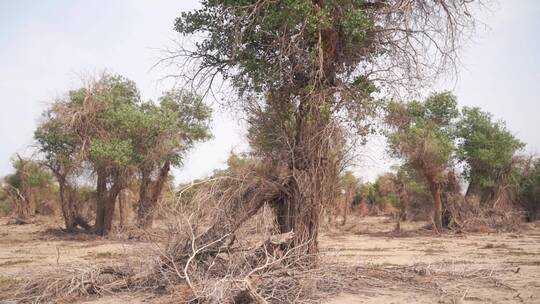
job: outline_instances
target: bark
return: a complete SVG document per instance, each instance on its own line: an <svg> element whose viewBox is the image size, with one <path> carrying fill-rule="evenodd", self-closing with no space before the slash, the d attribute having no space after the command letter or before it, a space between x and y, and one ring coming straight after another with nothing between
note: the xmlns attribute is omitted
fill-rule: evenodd
<svg viewBox="0 0 540 304"><path fill-rule="evenodd" d="M170 168L170 162L166 161L159 171L158 178L154 181L152 181L148 170L142 170L141 175L142 177L140 186L138 208L138 226L141 228L151 228L153 223L156 206L163 189L163 187L167 179Z"/></svg>
<svg viewBox="0 0 540 304"><path fill-rule="evenodd" d="M341 224L341 226L345 226L347 221L348 213L348 205L345 205L344 207L343 216L343 220Z"/></svg>
<svg viewBox="0 0 540 304"><path fill-rule="evenodd" d="M76 189L69 185L67 177L67 173L60 167L56 167L48 165L48 166L53 173L56 179L59 186L59 194L60 204L62 215L64 219L65 225L65 231L70 232L75 232L78 226L79 226L86 230L90 230L92 228L84 218L79 215L77 208L77 193Z"/></svg>
<svg viewBox="0 0 540 304"><path fill-rule="evenodd" d="M125 196L123 191L121 191L118 196L118 204L119 208L120 220L119 227L122 229L126 227L127 223L127 208L126 203Z"/></svg>
<svg viewBox="0 0 540 304"><path fill-rule="evenodd" d="M318 240L319 220L322 203L315 196L307 197L304 194L310 195L312 193L307 193L299 188L298 185L295 185L291 196L289 202L290 213L288 226L290 227L290 230L282 233L293 231L295 234L292 244L293 247L302 246L306 245L306 252L309 254L318 252Z"/></svg>
<svg viewBox="0 0 540 304"><path fill-rule="evenodd" d="M287 232L291 231L290 222L289 205L283 198L279 198L281 199L276 200L274 207L276 211L277 222L279 227L279 231L283 233L283 232Z"/></svg>
<svg viewBox="0 0 540 304"><path fill-rule="evenodd" d="M103 235L104 233L104 224L106 200L107 189L106 180L106 175L104 171L98 170L97 175L97 182L96 193L97 197L96 206L96 216L94 228L96 234Z"/></svg>
<svg viewBox="0 0 540 304"><path fill-rule="evenodd" d="M343 206L343 221L341 224L342 226L346 225L347 220L349 211L350 208L354 197L354 191L349 189L346 192L345 201L344 199Z"/></svg>
<svg viewBox="0 0 540 304"><path fill-rule="evenodd" d="M400 203L399 220L402 221L406 221L409 219L410 201L409 193L407 191L406 186L402 183L400 183L399 193Z"/></svg>
<svg viewBox="0 0 540 304"><path fill-rule="evenodd" d="M400 212L397 216L396 223L395 231L401 231L401 214Z"/></svg>
<svg viewBox="0 0 540 304"><path fill-rule="evenodd" d="M408 195L405 190L401 190L400 193L400 207L397 215L396 230L396 231L400 231L401 229L401 223L402 221L406 221L408 218L409 203L409 199Z"/></svg>
<svg viewBox="0 0 540 304"><path fill-rule="evenodd" d="M441 231L442 233L442 212L441 189L441 185L433 179L429 179L430 187L430 191L431 191L434 203L433 214L433 219L436 231L440 233Z"/></svg>
<svg viewBox="0 0 540 304"><path fill-rule="evenodd" d="M67 192L69 191L66 186L65 176L57 177L59 187L59 193L60 199L61 209L65 224L65 230L68 232L74 232L77 226L76 215L76 211L72 203L71 196L70 194L68 198Z"/></svg>
<svg viewBox="0 0 540 304"><path fill-rule="evenodd" d="M294 232L294 238L291 243L291 247L306 246L306 254L318 253L318 237L320 217L324 200L328 200L332 185L328 185L325 174L329 171L333 171L328 162L330 151L326 144L329 139L324 137L324 131L330 122L320 112L327 100L334 97L326 90L332 86L335 78L335 53L338 33L331 25L319 31L320 45L314 45L319 51L319 67L323 72L316 80L317 84L315 90L317 94L310 90L309 97L301 97L296 116L296 128L294 136L294 146L289 167L291 175L283 205L277 208L278 220L281 233ZM318 14L324 7L324 0L313 0L314 8L314 14Z"/></svg>
<svg viewBox="0 0 540 304"><path fill-rule="evenodd" d="M315 253L319 251L317 242L320 217L325 193L324 176L325 163L324 159L328 154L323 145L315 144L324 127L317 118L307 122L309 116L318 117L316 110L313 105L308 105L314 100L305 100L300 104L296 119L295 149L292 150L293 155L292 162L288 164L291 172L291 178L286 186L287 190L281 206L278 207L278 221L280 225L280 233L294 232L294 238L291 243L291 247L306 246L306 253Z"/></svg>
<svg viewBox="0 0 540 304"><path fill-rule="evenodd" d="M475 179L471 179L471 180L467 188L467 190L465 196L466 199L471 199L475 197L478 199L482 198L481 197L481 191L479 183L477 183Z"/></svg>
<svg viewBox="0 0 540 304"><path fill-rule="evenodd" d="M122 187L118 176L113 176L113 183L109 190L107 187L107 173L100 169L97 173L97 188L96 220L94 228L96 234L101 235L106 235L111 231L116 199L122 189Z"/></svg>

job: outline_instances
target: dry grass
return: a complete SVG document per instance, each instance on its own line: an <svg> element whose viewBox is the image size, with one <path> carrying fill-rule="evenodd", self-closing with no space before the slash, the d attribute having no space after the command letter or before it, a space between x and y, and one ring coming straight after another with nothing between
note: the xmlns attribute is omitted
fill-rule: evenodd
<svg viewBox="0 0 540 304"><path fill-rule="evenodd" d="M185 257L192 260L188 264L184 257L165 264L168 244L156 244L153 253L139 256L144 264L117 262L112 253L110 258L95 259L96 263L108 261L108 266L90 266L68 267L64 264L55 269L23 281L8 280L0 285L0 301L9 299L16 303L34 303L73 302L79 299L102 297L109 300L132 297L154 303L325 303L330 298L343 294L377 295L392 294L400 290L445 300L439 303L457 303L475 298L484 299L477 290L487 290L507 295L521 293L506 285L507 279L516 276L529 275L527 265L536 265L530 255L516 255L516 262L510 265L494 263L490 250L482 250L484 263L471 263L475 250L483 247L505 249L499 244L514 244L511 234L502 239L498 236L476 236L471 240L451 236L427 237L423 241L416 238L392 238L367 235L360 237L353 234L339 234L332 232L331 236L323 236L325 242L332 240L335 250L325 250L321 256L315 258L317 267L305 267L305 259L292 252L286 256L271 244L281 244L288 239L269 238L268 228L261 224L263 218L269 210L263 208L236 233L236 242L229 247L227 242L217 253L200 251L194 256L190 250ZM355 245L367 252L393 257L415 244L420 245L412 255L418 255L430 263L414 263L406 266L397 260L381 260L375 264L363 263L350 263L358 258L353 255L344 260L330 257L339 254L337 249L357 251ZM440 252L441 258L428 254L424 249L448 242L470 246L461 250L472 251L465 262L448 259L456 254L449 252ZM184 221L183 227L169 223L169 234L191 235ZM503 259L506 255L506 250L497 250L496 255ZM381 223L379 229L391 228L391 223ZM533 253L535 246L522 253ZM192 245L192 239L180 238ZM452 251L456 245L449 245L448 249ZM170 238L173 244L176 238ZM363 243L370 240L375 243Z"/></svg>
<svg viewBox="0 0 540 304"><path fill-rule="evenodd" d="M319 303L330 297L344 292L357 293L366 288L387 288L391 286L446 296L452 299L465 299L469 288L510 288L497 278L508 269L494 267L476 268L426 264L402 265L377 264L347 265L325 261L326 256L305 255L304 244L290 248L294 234L273 235L273 221L263 221L265 217L273 217L270 210L264 206L276 195L277 185L253 173L244 176L231 178L226 177L211 181L195 192L189 204L182 203L180 196L177 204L166 212L170 216L165 220L167 228L161 243L154 243L152 254L140 257L144 264L127 263L105 266L64 267L24 281L9 299L19 303L45 303L75 300L81 298L129 293L149 293L177 303ZM444 248L427 248L423 256L446 252ZM117 255L110 252L95 253L97 259L110 259ZM375 252L383 252L384 248L370 247Z"/></svg>
<svg viewBox="0 0 540 304"><path fill-rule="evenodd" d="M33 260L25 259L21 259L19 260L12 260L0 263L0 267L7 267L20 264L25 264L33 262L31 261Z"/></svg>

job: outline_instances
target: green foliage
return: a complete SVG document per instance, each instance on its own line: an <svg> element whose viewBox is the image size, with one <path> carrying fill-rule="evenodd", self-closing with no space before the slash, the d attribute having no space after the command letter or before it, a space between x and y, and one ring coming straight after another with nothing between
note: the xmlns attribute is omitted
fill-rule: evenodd
<svg viewBox="0 0 540 304"><path fill-rule="evenodd" d="M102 167L126 166L133 163L136 157L135 148L130 138L130 134L136 133L133 129L141 117L136 115L140 102L139 93L134 82L118 75L105 74L90 86L70 91L65 98L54 103L43 115L44 122L39 126L34 135L40 151L45 157L45 162L58 173L65 174L75 168L82 168L85 162L91 162L93 166Z"/></svg>
<svg viewBox="0 0 540 304"><path fill-rule="evenodd" d="M363 183L358 186L358 192L365 202L372 207L376 207L382 210L386 209L389 207L397 207L399 204L399 195L397 191L396 178L395 173L387 173L378 177L375 182L369 182Z"/></svg>
<svg viewBox="0 0 540 304"><path fill-rule="evenodd" d="M181 91L175 90L167 92L161 97L158 104L141 101L139 92L134 82L118 75L106 74L91 86L70 91L66 99L56 102L44 115L44 121L35 132L35 137L48 163L64 170L69 166L82 167L85 162L90 162L94 167L109 168L148 166L168 160L178 166L181 162L181 157L186 150L192 147L195 142L210 138L209 125L211 109L203 103L201 97Z"/></svg>
<svg viewBox="0 0 540 304"><path fill-rule="evenodd" d="M224 169L216 169L213 173L211 178L216 177L232 175L243 172L247 170L252 170L259 165L258 161L244 154L240 154L230 153L230 154L226 162L228 166Z"/></svg>
<svg viewBox="0 0 540 304"><path fill-rule="evenodd" d="M278 92L272 92L267 95L267 105L263 108L252 112L248 119L249 126L248 133L248 138L251 145L261 151L276 158L282 153L287 150L287 138L291 138L296 126L295 106L292 103L280 102L288 97Z"/></svg>
<svg viewBox="0 0 540 304"><path fill-rule="evenodd" d="M201 68L216 68L227 79L231 79L234 86L239 89L240 93L249 92L263 93L276 88L285 87L308 90L313 76L319 68L320 59L319 54L320 32L330 29L335 34L336 44L340 46L333 51L332 58L339 74L354 69L366 56L365 51L366 45L377 41L368 39L368 32L374 28L374 20L366 11L363 1L345 0L334 0L324 1L323 7L315 9L312 0L288 0L260 2L255 0L241 1L207 1L202 1L202 8L189 12L184 12L176 21L175 30L184 35L202 34L204 39L196 44L196 56L202 58ZM283 43L296 45L288 49L288 53L283 53L285 46L280 50ZM352 85L353 80L348 84L355 88L363 92L363 88ZM372 49L373 54L378 49Z"/></svg>
<svg viewBox="0 0 540 304"><path fill-rule="evenodd" d="M38 212L43 212L42 207L48 207L43 202L51 201L58 191L57 187L54 183L52 173L47 168L32 160L21 158L13 160L12 164L14 171L13 173L5 176L0 184L0 213L5 215L11 212L22 196L29 200L34 204Z"/></svg>
<svg viewBox="0 0 540 304"><path fill-rule="evenodd" d="M358 178L354 175L352 171L348 170L347 169L340 177L340 183L343 189L352 189L356 190L358 186L359 182Z"/></svg>
<svg viewBox="0 0 540 304"><path fill-rule="evenodd" d="M89 150L89 160L95 163L102 165L128 165L134 157L134 151L133 146L129 140L111 140L107 141L99 139L92 140Z"/></svg>
<svg viewBox="0 0 540 304"><path fill-rule="evenodd" d="M365 182L367 183L362 183L359 187L359 192L361 196L366 202L368 204L373 205L377 203L376 194L376 189L375 184L370 182Z"/></svg>
<svg viewBox="0 0 540 304"><path fill-rule="evenodd" d="M72 134L62 126L51 121L49 123L42 125L36 130L34 136L38 143L40 152L44 153L50 163L54 160L62 163L66 163L70 161L76 149Z"/></svg>
<svg viewBox="0 0 540 304"><path fill-rule="evenodd" d="M0 214L1 216L5 216L9 214L12 210L12 206L9 200L7 195L2 187L0 187Z"/></svg>
<svg viewBox="0 0 540 304"><path fill-rule="evenodd" d="M173 128L178 129L180 139L184 148L187 149L191 148L194 143L210 139L212 136L209 129L209 125L212 113L211 108L204 103L201 96L192 93L179 90L174 90L163 93L165 94L159 99L164 117L171 117L171 121L174 121Z"/></svg>
<svg viewBox="0 0 540 304"><path fill-rule="evenodd" d="M398 169L396 174L398 179L404 186L406 191L414 197L425 194L429 195L425 180L420 176L418 174L415 170L405 165L401 165Z"/></svg>
<svg viewBox="0 0 540 304"><path fill-rule="evenodd" d="M197 142L208 140L211 136L209 126L212 110L203 101L201 97L191 93L179 90L173 90L164 93L159 100L159 106L151 102L145 103L138 109L136 123L136 127L131 128L130 136L134 141L138 155L137 164L143 167L153 166L169 160L173 165L181 165L183 154Z"/></svg>
<svg viewBox="0 0 540 304"><path fill-rule="evenodd" d="M455 131L455 120L459 114L455 97L447 91L429 96L424 102L412 102L405 105L391 101L387 106L387 115L386 120L392 131L388 135L390 151L395 155L405 159L407 164L420 172L428 179L442 180L444 170L448 168L453 159Z"/></svg>
<svg viewBox="0 0 540 304"><path fill-rule="evenodd" d="M105 74L99 79L96 88L90 93L94 94L93 98L101 102L109 109L128 104L137 104L141 101L139 92L134 81L128 79L122 76L113 74Z"/></svg>
<svg viewBox="0 0 540 304"><path fill-rule="evenodd" d="M375 210L383 211L392 208L406 208L406 212L411 212L407 214L412 218L416 217L423 218L425 212L429 210L432 203L432 198L427 186L425 178L414 169L406 165L402 165L394 169L396 172L388 172L381 175L373 182L368 182L359 184L357 193L370 208L375 207Z"/></svg>
<svg viewBox="0 0 540 304"><path fill-rule="evenodd" d="M519 173L521 178L521 182L519 194L519 200L521 205L528 214L530 220L540 220L540 159L536 159L532 166L532 171L531 168L526 168L529 172L525 172L522 169Z"/></svg>
<svg viewBox="0 0 540 304"><path fill-rule="evenodd" d="M510 167L515 153L525 145L512 135L503 122L496 122L492 120L492 115L477 108L471 108L465 107L462 112L462 117L458 124L458 130L457 134L460 139L458 146L457 153L458 159L466 164L464 175L469 182L477 183L483 192L493 189L497 182L497 176Z"/></svg>
<svg viewBox="0 0 540 304"><path fill-rule="evenodd" d="M28 160L21 160L17 159L12 162L12 165L15 171L13 174L8 175L4 177L4 182L5 182L15 188L20 189L21 185L21 179L26 177L26 181L29 187L36 188L44 188L52 186L52 176L50 172L42 167L38 163ZM22 170L24 165L24 171Z"/></svg>

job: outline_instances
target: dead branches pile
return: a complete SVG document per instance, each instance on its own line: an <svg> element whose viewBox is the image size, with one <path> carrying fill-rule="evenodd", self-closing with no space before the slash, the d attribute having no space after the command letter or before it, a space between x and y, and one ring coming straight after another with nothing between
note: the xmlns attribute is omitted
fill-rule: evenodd
<svg viewBox="0 0 540 304"><path fill-rule="evenodd" d="M46 273L43 277L25 282L18 291L14 299L14 303L49 303L54 300L57 301L68 301L87 296L96 295L102 296L129 289L136 275L132 269L127 267L98 267L86 266L85 267L66 269L66 267L59 271Z"/></svg>
<svg viewBox="0 0 540 304"><path fill-rule="evenodd" d="M466 199L459 195L449 196L446 206L449 217L449 222L448 227L459 232L501 232L518 231L522 229L523 217L523 212L512 209L503 209L494 207L482 206L481 204L470 199Z"/></svg>
<svg viewBox="0 0 540 304"><path fill-rule="evenodd" d="M24 284L17 295L17 302L43 302L94 295L106 295L114 292L133 291L176 293L180 288L184 302L201 303L234 303L243 302L268 303L282 303L291 302L302 293L301 279L313 264L314 257L306 255L303 246L289 248L294 236L294 232L272 236L258 240L252 236L240 235L240 227L254 216L279 195L279 184L250 171L244 175L224 176L210 180L196 192L189 203L176 205L170 211L168 240L156 246L154 261L145 268L134 270L132 266L112 267L89 267L58 272Z"/></svg>

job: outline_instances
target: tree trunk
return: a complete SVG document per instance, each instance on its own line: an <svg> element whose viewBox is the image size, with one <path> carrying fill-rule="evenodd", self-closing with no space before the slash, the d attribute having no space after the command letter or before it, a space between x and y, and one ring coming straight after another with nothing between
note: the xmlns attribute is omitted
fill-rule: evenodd
<svg viewBox="0 0 540 304"><path fill-rule="evenodd" d="M118 176L113 177L113 183L109 190L107 187L107 174L101 168L97 173L97 199L96 210L95 233L99 235L106 235L111 231L116 199L122 188Z"/></svg>
<svg viewBox="0 0 540 304"><path fill-rule="evenodd" d="M126 227L127 223L127 212L125 196L123 191L121 191L118 195L118 201L120 220L119 226L122 230L123 229Z"/></svg>
<svg viewBox="0 0 540 304"><path fill-rule="evenodd" d="M478 201L479 204L482 196L480 186L478 182L475 181L477 180L473 178L469 183L467 190L465 194L465 198L470 200L476 198Z"/></svg>
<svg viewBox="0 0 540 304"><path fill-rule="evenodd" d="M432 195L434 203L433 214L433 219L436 231L440 233L442 232L442 210L441 191L441 187L440 183L437 182L432 179L430 179L430 188Z"/></svg>
<svg viewBox="0 0 540 304"><path fill-rule="evenodd" d="M105 211L107 191L106 178L106 174L100 170L98 170L97 175L97 185L96 189L97 193L96 208L96 216L94 228L96 234L100 235L104 235L104 222L106 210Z"/></svg>
<svg viewBox="0 0 540 304"><path fill-rule="evenodd" d="M324 73L317 73L313 80L312 87L308 87L306 82L305 95L299 97L300 101L296 113L292 148L285 161L288 165L291 177L286 186L287 190L281 203L277 208L277 216L281 234L294 231L294 238L291 243L292 248L305 245L305 252L309 254L318 253L318 236L320 216L324 202L332 200L332 194L335 187L335 180L329 181L329 176L333 177L337 167L331 156L332 149L338 149L333 141L335 134L326 131L331 122L328 113L324 112L328 101L334 97L330 89L334 86L335 78L335 53L338 33L332 26L319 30L319 41L312 47L319 51L318 67ZM318 15L324 8L324 0L312 0L314 15Z"/></svg>
<svg viewBox="0 0 540 304"><path fill-rule="evenodd" d="M74 208L71 203L71 197L66 197L67 191L66 186L66 182L64 177L57 177L58 182L59 186L59 193L60 199L61 209L65 224L65 228L67 232L74 232L77 226L76 215L74 212Z"/></svg>
<svg viewBox="0 0 540 304"><path fill-rule="evenodd" d="M68 232L75 232L77 226L79 226L86 230L90 230L92 228L85 219L84 219L79 215L76 204L77 198L77 194L76 189L72 188L68 183L67 178L67 173L61 168L54 167L52 166L48 166L53 173L56 179L59 186L59 191L60 205L65 224L65 230Z"/></svg>
<svg viewBox="0 0 540 304"><path fill-rule="evenodd" d="M353 200L354 193L352 190L348 189L347 189L343 204L343 220L341 224L341 226L345 226L346 224L348 215L352 200Z"/></svg>
<svg viewBox="0 0 540 304"><path fill-rule="evenodd" d="M219 199L228 202L213 210L211 224L209 228L195 239L195 248L206 247L204 251L209 252L218 252L218 249L228 243L230 245L235 241L235 233L244 223L250 219L263 207L266 202L274 202L274 207L279 210L281 194L279 190L270 183L262 180L258 183L254 183L246 188L239 188L238 191L230 191L215 199ZM185 248L176 252L183 254L191 251L192 245L190 240L187 242L179 245ZM197 219L193 219L193 224L197 224ZM266 189L266 191L260 191L260 189Z"/></svg>
<svg viewBox="0 0 540 304"><path fill-rule="evenodd" d="M321 100L304 100L299 107L296 119L295 147L292 152L293 156L289 166L291 177L286 186L287 190L284 195L283 204L278 207L278 219L281 233L294 232L294 238L291 243L292 247L305 246L305 252L309 254L318 252L318 245L317 241L320 217L324 202L332 199L328 193L334 193L335 183L328 183L326 178L333 164L328 163L329 155L328 142L330 138L325 132L324 119L320 117L316 103Z"/></svg>
<svg viewBox="0 0 540 304"><path fill-rule="evenodd" d="M151 185L150 172L147 170L141 170L141 178L139 192L139 199L137 204L138 208L137 213L137 226L141 228L145 228L146 222L147 217L149 213L150 204L149 199L150 183Z"/></svg>
<svg viewBox="0 0 540 304"><path fill-rule="evenodd" d="M322 205L320 201L316 201L314 198L306 197L302 194L309 191L302 191L297 183L292 179L290 184L287 186L288 190L288 194L286 198L279 200L275 206L277 219L280 233L294 232L294 238L291 243L291 248L301 246L305 246L306 253L314 253L318 252L318 245L317 241L319 224L321 209Z"/></svg>
<svg viewBox="0 0 540 304"><path fill-rule="evenodd" d="M170 162L166 161L160 169L157 179L153 182L150 177L150 173L146 170L142 170L141 175L141 181L139 194L138 211L138 226L144 229L151 228L153 223L156 206L163 189L163 187L167 179L170 168Z"/></svg>
<svg viewBox="0 0 540 304"><path fill-rule="evenodd" d="M291 243L292 247L306 246L306 253L318 253L318 243L317 241L321 208L322 204L312 198L305 197L297 185L293 185L291 188L292 192L284 204L277 210L282 212L278 216L278 220L280 223L280 233L286 233L292 231L295 233L294 239Z"/></svg>
<svg viewBox="0 0 540 304"><path fill-rule="evenodd" d="M400 202L400 213L399 217L400 217L399 221L407 221L409 218L410 200L409 195L403 182L400 186L399 194Z"/></svg>
<svg viewBox="0 0 540 304"><path fill-rule="evenodd" d="M111 191L107 197L106 203L105 206L105 214L103 219L102 230L101 235L108 235L112 228L112 224L114 216L115 205L116 201L116 196L118 195L113 195Z"/></svg>
<svg viewBox="0 0 540 304"><path fill-rule="evenodd" d="M401 229L401 223L402 221L406 221L408 218L408 212L409 206L408 197L406 193L401 193L400 196L400 207L397 215L396 230L396 231L400 231Z"/></svg>
<svg viewBox="0 0 540 304"><path fill-rule="evenodd" d="M289 209L290 205L282 198L280 198L276 203L275 201L275 206L277 221L279 227L279 231L282 232L286 231L287 232L291 231L290 222L290 218Z"/></svg>

